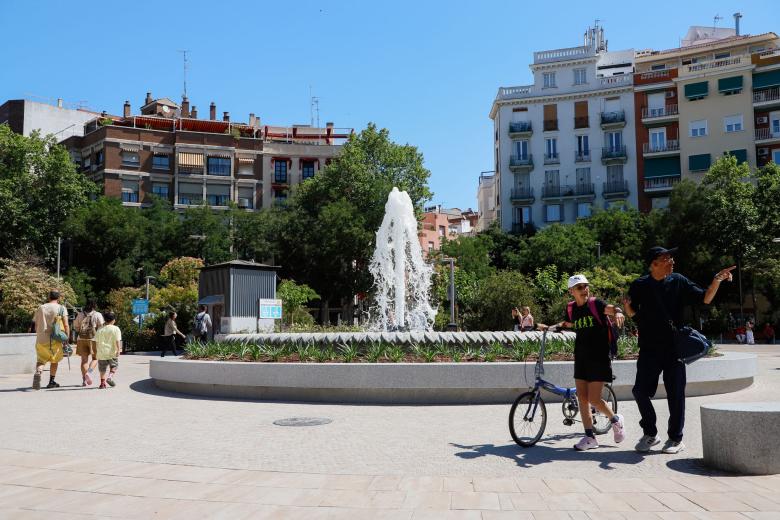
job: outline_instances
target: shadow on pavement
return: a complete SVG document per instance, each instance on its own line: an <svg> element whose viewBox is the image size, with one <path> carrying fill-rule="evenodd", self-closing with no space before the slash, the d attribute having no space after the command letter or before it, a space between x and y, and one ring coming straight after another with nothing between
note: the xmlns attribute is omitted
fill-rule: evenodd
<svg viewBox="0 0 780 520"><path fill-rule="evenodd" d="M594 461L599 463L599 467L606 470L616 469L613 465L632 465L640 463L647 456L654 453L644 454L637 453L633 450L625 450L617 451L616 447L603 445L597 450L592 450L581 452L569 447L546 446L545 441L529 448L523 448L513 443L499 446L493 444L471 445L462 445L455 443L449 443L454 447L464 449L455 455L464 459L474 459L485 456L494 456L511 459L520 467L528 468L556 461ZM571 437L580 437L582 434L572 434ZM569 437L569 435L556 437L560 439Z"/></svg>
<svg viewBox="0 0 780 520"><path fill-rule="evenodd" d="M675 471L688 474L702 476L733 476L734 474L711 468L704 464L703 459L697 458L676 458L666 463L667 467Z"/></svg>

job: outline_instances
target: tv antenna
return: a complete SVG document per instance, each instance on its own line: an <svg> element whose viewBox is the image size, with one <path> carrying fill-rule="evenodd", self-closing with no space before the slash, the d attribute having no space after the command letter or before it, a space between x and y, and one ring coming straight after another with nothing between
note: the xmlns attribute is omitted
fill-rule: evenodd
<svg viewBox="0 0 780 520"><path fill-rule="evenodd" d="M714 29L717 28L717 25L719 21L723 19L720 15L716 14L713 18L713 27Z"/></svg>
<svg viewBox="0 0 780 520"><path fill-rule="evenodd" d="M312 88L310 85L310 113L311 127L320 128L319 100L319 97L314 96L312 92ZM315 126L315 113L316 115L316 127Z"/></svg>
<svg viewBox="0 0 780 520"><path fill-rule="evenodd" d="M190 50L179 50L178 52L182 53L183 57L183 97L187 97L187 75L188 65L187 54Z"/></svg>

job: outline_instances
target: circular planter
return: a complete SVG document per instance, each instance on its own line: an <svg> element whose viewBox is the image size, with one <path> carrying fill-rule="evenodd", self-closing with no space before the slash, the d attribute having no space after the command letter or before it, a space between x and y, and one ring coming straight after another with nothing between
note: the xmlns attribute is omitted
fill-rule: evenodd
<svg viewBox="0 0 780 520"><path fill-rule="evenodd" d="M150 376L160 389L196 395L267 400L403 404L438 404L509 403L522 391L533 385L535 363L502 362L488 363L264 363L171 359L159 358L150 361ZM756 373L756 355L727 352L723 356L702 359L688 367L686 396L694 396L732 392L750 386ZM631 392L636 373L636 361L614 361L612 370L617 377L613 386L619 400L633 399ZM561 386L573 386L573 362L546 362L544 379ZM657 398L665 397L663 385L659 384ZM545 399L551 401L561 399L546 392Z"/></svg>

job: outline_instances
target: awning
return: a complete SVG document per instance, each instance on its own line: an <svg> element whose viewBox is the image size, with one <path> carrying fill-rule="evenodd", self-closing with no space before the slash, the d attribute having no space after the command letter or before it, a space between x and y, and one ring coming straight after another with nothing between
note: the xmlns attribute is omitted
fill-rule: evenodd
<svg viewBox="0 0 780 520"><path fill-rule="evenodd" d="M700 82L688 84L684 86L684 93L685 97L689 99L703 97L708 94L708 81L703 81L705 82Z"/></svg>
<svg viewBox="0 0 780 520"><path fill-rule="evenodd" d="M203 155L199 153L188 153L180 152L178 155L178 162L180 166L191 167L196 167L203 168L204 162Z"/></svg>
<svg viewBox="0 0 780 520"><path fill-rule="evenodd" d="M200 305L207 305L224 304L224 295L208 295L210 296L205 296L197 302Z"/></svg>
<svg viewBox="0 0 780 520"><path fill-rule="evenodd" d="M152 149L153 153L162 155L167 154L171 154L173 150L172 147L168 146L162 146L156 145L152 147Z"/></svg>
<svg viewBox="0 0 780 520"><path fill-rule="evenodd" d="M732 150L724 153L724 155L732 155L737 158L737 164L741 164L747 161L747 149L739 149L737 150Z"/></svg>
<svg viewBox="0 0 780 520"><path fill-rule="evenodd" d="M700 154L689 156L689 171L701 171L708 170L711 165L711 154Z"/></svg>
<svg viewBox="0 0 780 520"><path fill-rule="evenodd" d="M646 159L644 162L645 169L644 178L668 177L681 175L681 168L679 158L675 157L664 157L666 158Z"/></svg>
<svg viewBox="0 0 780 520"><path fill-rule="evenodd" d="M254 164L255 160L255 157L240 157L239 155L238 159L239 163L244 164Z"/></svg>
<svg viewBox="0 0 780 520"><path fill-rule="evenodd" d="M743 87L743 76L735 76L733 77L722 78L718 80L718 88L719 92L733 92L741 90Z"/></svg>
<svg viewBox="0 0 780 520"><path fill-rule="evenodd" d="M759 73L753 74L753 88L754 90L780 86L780 70L774 70L766 72Z"/></svg>
<svg viewBox="0 0 780 520"><path fill-rule="evenodd" d="M208 157L228 158L228 159L232 157L232 153L228 152L213 152L209 151L211 152L207 152Z"/></svg>
<svg viewBox="0 0 780 520"><path fill-rule="evenodd" d="M129 152L140 152L142 147L141 146L141 145L132 144L120 143L120 148L122 151Z"/></svg>
<svg viewBox="0 0 780 520"><path fill-rule="evenodd" d="M104 147L103 143L101 142L94 145L93 146L93 151L96 152L97 152L103 149Z"/></svg>

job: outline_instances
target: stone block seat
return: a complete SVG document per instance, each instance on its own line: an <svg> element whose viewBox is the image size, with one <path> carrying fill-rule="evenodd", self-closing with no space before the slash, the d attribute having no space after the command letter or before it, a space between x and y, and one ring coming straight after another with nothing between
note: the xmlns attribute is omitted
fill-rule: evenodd
<svg viewBox="0 0 780 520"><path fill-rule="evenodd" d="M777 446L780 435L780 402L769 402L723 403L701 405L701 425L704 462L711 467L737 473L755 475L780 474L780 450Z"/></svg>

